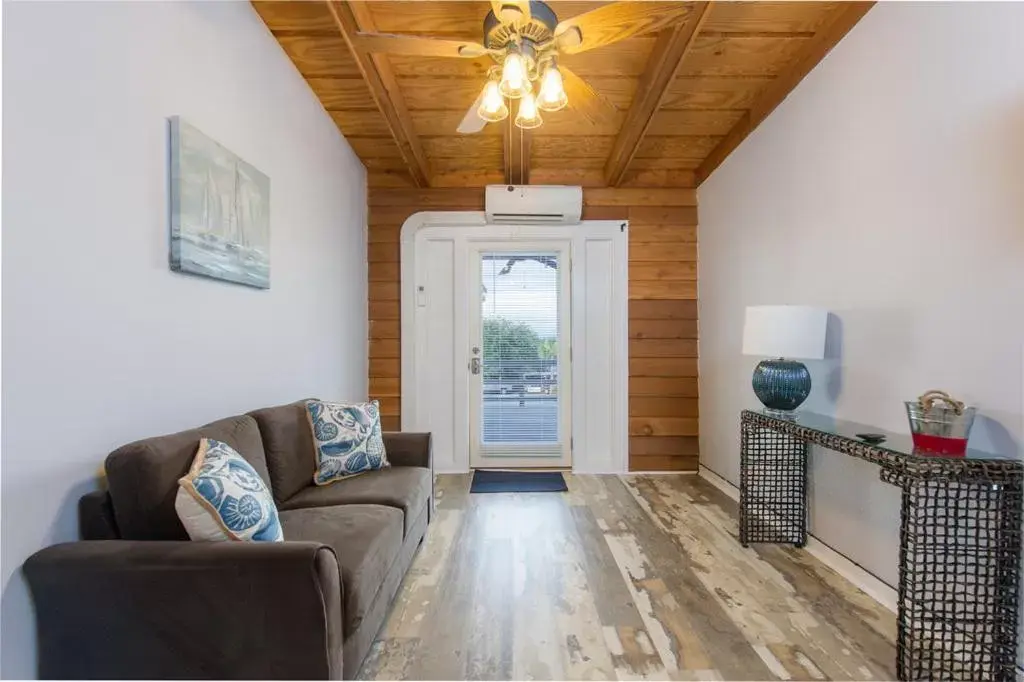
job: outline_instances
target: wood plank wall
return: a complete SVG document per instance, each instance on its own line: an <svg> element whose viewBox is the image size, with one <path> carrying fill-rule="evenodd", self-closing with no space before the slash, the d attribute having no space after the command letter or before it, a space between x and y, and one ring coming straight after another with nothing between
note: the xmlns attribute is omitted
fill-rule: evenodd
<svg viewBox="0 0 1024 682"><path fill-rule="evenodd" d="M698 462L697 301L697 217L696 192L692 189L584 189L584 219L626 219L630 220L629 265L629 460L631 471L696 471ZM399 230L407 217L421 210L483 210L483 189L370 189L368 248L369 274L369 391L381 404L383 427L387 430L401 429Z"/></svg>

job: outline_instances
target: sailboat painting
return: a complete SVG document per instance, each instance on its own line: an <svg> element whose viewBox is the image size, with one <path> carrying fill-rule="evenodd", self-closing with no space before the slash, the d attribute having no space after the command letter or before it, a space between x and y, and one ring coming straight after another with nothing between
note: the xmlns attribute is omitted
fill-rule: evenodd
<svg viewBox="0 0 1024 682"><path fill-rule="evenodd" d="M171 220L170 251L170 266L173 271L189 273L265 289L270 287L269 178L252 166L186 122L176 116L170 118L170 216Z"/></svg>

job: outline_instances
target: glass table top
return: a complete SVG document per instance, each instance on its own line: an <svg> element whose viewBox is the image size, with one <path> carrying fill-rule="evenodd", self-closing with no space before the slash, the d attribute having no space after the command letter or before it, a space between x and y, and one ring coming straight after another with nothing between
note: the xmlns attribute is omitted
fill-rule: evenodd
<svg viewBox="0 0 1024 682"><path fill-rule="evenodd" d="M989 461L1005 462L1024 459L1022 453L1004 454L989 452L969 447L965 456L945 455L916 451L909 433L895 433L872 426L806 411L799 411L783 416L763 410L743 410L775 421L792 423L825 434L832 434L855 441L869 444L878 449L903 457L925 460L943 459ZM885 440L877 443L861 439L857 434L879 434L885 436Z"/></svg>

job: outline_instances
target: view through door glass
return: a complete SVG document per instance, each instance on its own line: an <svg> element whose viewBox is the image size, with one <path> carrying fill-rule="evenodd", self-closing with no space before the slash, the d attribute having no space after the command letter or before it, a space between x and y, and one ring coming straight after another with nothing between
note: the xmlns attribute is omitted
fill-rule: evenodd
<svg viewBox="0 0 1024 682"><path fill-rule="evenodd" d="M558 253L514 253L484 252L481 259L481 310L483 351L482 442L483 446L519 443L555 444L560 442L559 423L559 269L560 265Z"/></svg>

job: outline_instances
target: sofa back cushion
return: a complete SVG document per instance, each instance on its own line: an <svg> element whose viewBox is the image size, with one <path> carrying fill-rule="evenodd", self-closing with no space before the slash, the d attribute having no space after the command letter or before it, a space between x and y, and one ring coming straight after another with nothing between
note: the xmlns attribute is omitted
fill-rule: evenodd
<svg viewBox="0 0 1024 682"><path fill-rule="evenodd" d="M306 399L294 403L257 410L249 413L258 423L265 449L272 490L276 501L280 503L287 500L301 490L312 485L316 468L315 447L305 405Z"/></svg>
<svg viewBox="0 0 1024 682"><path fill-rule="evenodd" d="M211 438L229 444L248 462L269 486L270 480L260 432L253 417L241 415L217 421L198 428L174 434L146 439L120 447L107 457L105 468L117 526L124 540L189 540L188 536L178 517L175 507L179 479L188 472L202 438Z"/></svg>

